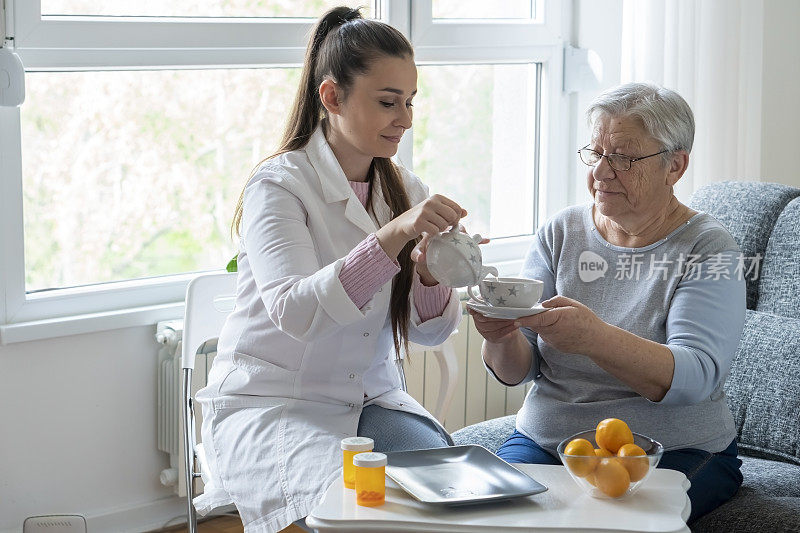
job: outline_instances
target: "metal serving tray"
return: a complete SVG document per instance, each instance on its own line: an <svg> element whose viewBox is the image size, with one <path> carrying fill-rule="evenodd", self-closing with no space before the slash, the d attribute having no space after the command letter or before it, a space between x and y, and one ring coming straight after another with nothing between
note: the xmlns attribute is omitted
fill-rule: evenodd
<svg viewBox="0 0 800 533"><path fill-rule="evenodd" d="M386 474L414 498L422 502L452 505L462 505L501 500L545 492L547 488L481 446L468 445L451 447L387 453Z"/></svg>

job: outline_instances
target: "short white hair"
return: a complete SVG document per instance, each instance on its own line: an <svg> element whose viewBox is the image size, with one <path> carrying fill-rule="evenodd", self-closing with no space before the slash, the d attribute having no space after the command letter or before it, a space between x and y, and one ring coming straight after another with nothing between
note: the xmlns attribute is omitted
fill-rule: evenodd
<svg viewBox="0 0 800 533"><path fill-rule="evenodd" d="M587 110L586 115L589 126L594 127L595 122L602 116L625 118L635 117L641 120L647 133L662 145L662 149L672 152L680 150L691 152L694 136L695 126L693 113L687 102L675 91L649 83L628 83L604 91L592 101ZM665 154L665 161L669 154Z"/></svg>

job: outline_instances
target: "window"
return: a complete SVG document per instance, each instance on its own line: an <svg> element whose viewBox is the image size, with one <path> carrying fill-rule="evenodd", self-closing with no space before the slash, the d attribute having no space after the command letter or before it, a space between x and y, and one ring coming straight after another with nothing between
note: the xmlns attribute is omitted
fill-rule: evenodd
<svg viewBox="0 0 800 533"><path fill-rule="evenodd" d="M437 19L527 19L535 18L535 3L528 0L508 0L504 2L489 2L482 0L432 0L432 18Z"/></svg>
<svg viewBox="0 0 800 533"><path fill-rule="evenodd" d="M77 15L143 17L271 17L306 17L315 18L328 9L340 5L362 6L364 15L373 16L373 7L370 2L350 2L338 0L269 0L222 0L197 2L197 0L140 0L136 1L124 0L41 0L41 11L43 15Z"/></svg>
<svg viewBox="0 0 800 533"><path fill-rule="evenodd" d="M26 102L19 108L0 108L0 162L4 228L13 228L0 243L4 265L2 284L6 293L0 308L0 332L38 321L179 305L191 273L222 268L237 249L229 235L230 218L242 186L254 165L276 147L296 86L308 35L318 15L333 4L366 5L363 14L381 18L411 37L419 67L419 84L414 127L401 144L399 159L437 191L461 201L470 212L467 229L494 239L484 250L485 260L516 269L539 220L541 206L562 194L563 185L539 180L549 163L561 157L563 132L552 119L564 105L561 93L561 8L558 0L471 1L429 0L354 1L318 0L263 2L259 0L193 1L7 0L7 32L26 68Z"/></svg>
<svg viewBox="0 0 800 533"><path fill-rule="evenodd" d="M248 172L279 141L285 110L290 108L299 76L299 68L274 68L266 69L227 69L65 72L36 72L27 76L27 102L22 109L22 160L26 290L36 291L221 268L234 252L229 232L231 215Z"/></svg>
<svg viewBox="0 0 800 533"><path fill-rule="evenodd" d="M467 229L495 239L529 234L535 229L534 210L536 163L535 146L536 105L538 88L538 66L534 64L468 64L464 65L424 65L419 68L419 98L415 111L413 167L416 173L423 177L433 192L440 192L457 200L470 213L464 222Z"/></svg>

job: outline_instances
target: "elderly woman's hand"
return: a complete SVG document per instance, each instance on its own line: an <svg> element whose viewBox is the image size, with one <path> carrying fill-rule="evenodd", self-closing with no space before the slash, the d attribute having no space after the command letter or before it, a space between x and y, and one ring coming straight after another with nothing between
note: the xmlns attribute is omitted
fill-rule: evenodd
<svg viewBox="0 0 800 533"><path fill-rule="evenodd" d="M476 328L483 338L490 342L498 343L506 340L509 335L517 330L518 327L513 320L492 318L486 317L474 310L468 308L468 311L472 317Z"/></svg>
<svg viewBox="0 0 800 533"><path fill-rule="evenodd" d="M517 326L529 328L538 334L541 339L561 352L588 355L595 349L603 345L605 333L609 326L603 321L590 309L578 301L562 296L556 296L545 301L541 305L550 310L534 315L520 318L513 323Z"/></svg>

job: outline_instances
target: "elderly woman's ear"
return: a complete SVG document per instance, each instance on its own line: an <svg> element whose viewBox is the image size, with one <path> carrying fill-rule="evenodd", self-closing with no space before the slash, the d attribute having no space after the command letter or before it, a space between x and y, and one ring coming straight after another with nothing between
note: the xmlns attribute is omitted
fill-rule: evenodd
<svg viewBox="0 0 800 533"><path fill-rule="evenodd" d="M685 172L688 167L689 161L689 153L684 150L679 150L672 153L671 159L669 164L670 166L667 176L668 184L673 187L679 180Z"/></svg>

